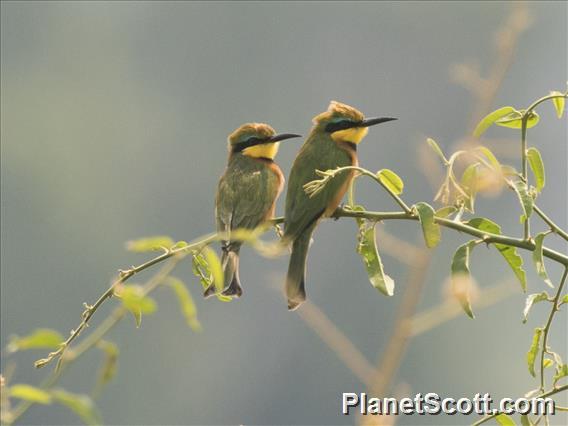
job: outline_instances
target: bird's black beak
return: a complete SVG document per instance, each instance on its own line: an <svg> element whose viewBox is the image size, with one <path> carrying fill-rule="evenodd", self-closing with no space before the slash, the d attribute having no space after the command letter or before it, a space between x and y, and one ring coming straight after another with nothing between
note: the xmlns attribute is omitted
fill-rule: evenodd
<svg viewBox="0 0 568 426"><path fill-rule="evenodd" d="M282 134L278 134L271 137L267 139L265 143L273 143L278 142L289 139L301 137L301 135L288 133L284 133Z"/></svg>
<svg viewBox="0 0 568 426"><path fill-rule="evenodd" d="M361 122L358 123L357 127L369 127L378 124L390 121L397 120L397 118L384 117L381 117L377 118L372 118L366 119Z"/></svg>

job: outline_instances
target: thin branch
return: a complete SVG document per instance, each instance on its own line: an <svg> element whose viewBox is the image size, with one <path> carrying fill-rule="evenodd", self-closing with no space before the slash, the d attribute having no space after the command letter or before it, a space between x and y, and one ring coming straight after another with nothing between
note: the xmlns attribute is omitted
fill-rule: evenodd
<svg viewBox="0 0 568 426"><path fill-rule="evenodd" d="M439 305L412 316L409 334L413 337L426 332L446 322L463 314L463 310L459 304L454 299L448 299ZM494 305L507 297L514 292L515 287L508 280L499 284L489 287L481 289L480 294L476 297L477 301L476 308L478 310Z"/></svg>
<svg viewBox="0 0 568 426"><path fill-rule="evenodd" d="M568 267L565 267L560 283L558 287L554 298L552 307L547 321L542 333L543 334L542 345L542 349L540 361L540 388L542 392L545 387L545 383L544 372L545 368L544 364L545 360L545 355L548 351L547 345L549 332L555 313L559 310L559 302L568 274Z"/></svg>
<svg viewBox="0 0 568 426"><path fill-rule="evenodd" d="M478 122L490 109L501 85L514 58L515 54L515 49L521 35L531 24L531 17L529 13L527 5L521 2L514 2L513 8L506 21L496 35L496 47L494 57L495 59L487 77L483 78L474 70L468 69L466 65L461 67L470 73L468 74L454 76L455 79L463 84L471 80L470 91L476 99L475 109L471 116L468 135L472 132Z"/></svg>
<svg viewBox="0 0 568 426"><path fill-rule="evenodd" d="M327 345L360 381L367 386L370 386L371 380L379 374L375 368L351 341L327 316L319 307L312 302L307 301L302 305L302 309L296 311L302 319Z"/></svg>
<svg viewBox="0 0 568 426"><path fill-rule="evenodd" d="M522 175L523 180L526 184L528 181L528 172L527 129L528 121L532 115L535 108L542 103L548 100L552 100L558 98L568 98L568 93L564 94L550 94L539 99L534 102L523 112L521 122L521 153ZM530 218L526 217L524 221L524 234L525 240L530 240Z"/></svg>
<svg viewBox="0 0 568 426"><path fill-rule="evenodd" d="M384 395L387 391L402 361L402 356L409 341L411 328L411 319L415 312L422 294L421 290L425 282L426 273L430 265L432 257L432 252L428 250L424 249L419 257L414 259L414 263L409 269L409 274L401 303L397 311L397 316L391 337L384 351L384 355L378 363L379 376L375 377L373 384L370 389L370 395Z"/></svg>
<svg viewBox="0 0 568 426"><path fill-rule="evenodd" d="M86 338L80 343L65 358L65 362L70 362L75 360L88 350L97 344L122 318L129 311L123 306L118 306L107 319L102 323ZM166 264L142 287L141 296L146 296L159 287L175 268L180 261L185 257L185 253L179 254L179 253Z"/></svg>
<svg viewBox="0 0 568 426"><path fill-rule="evenodd" d="M378 375L374 378L372 385L368 388L371 395L385 395L398 371L403 360L403 356L411 339L411 319L414 315L422 294L423 288L426 282L426 273L431 263L432 252L423 248L418 250L413 259L413 263L408 267L409 274L400 305L397 310L397 316L389 339L381 357L377 360L378 366ZM359 418L359 423L363 425L378 425L385 426L394 423L394 417L386 416L363 416Z"/></svg>
<svg viewBox="0 0 568 426"><path fill-rule="evenodd" d="M38 386L42 389L49 389L57 384L68 367L79 358L87 351L97 344L109 331L113 329L129 311L123 306L118 306L113 311L93 332L74 348L70 347L63 353L60 359L60 366ZM176 256L167 263L153 276L142 286L142 295L146 296L156 289L172 271L183 258L187 254L178 251ZM26 412L35 403L32 401L22 401L14 410L7 424L12 424Z"/></svg>
<svg viewBox="0 0 568 426"><path fill-rule="evenodd" d="M568 385L563 385L563 386L556 388L554 388L548 391L534 397L535 398L545 398L564 391L568 390ZM486 416L479 420L475 422L472 426L478 426L485 423L503 413L498 411L490 415Z"/></svg>
<svg viewBox="0 0 568 426"><path fill-rule="evenodd" d="M528 166L527 143L527 126L529 114L524 114L521 121L521 154L522 176L523 181L527 186L528 180ZM530 218L527 213L527 217L524 218L523 226L524 232L524 240L530 240Z"/></svg>
<svg viewBox="0 0 568 426"><path fill-rule="evenodd" d="M524 115L528 117L530 114L537 106L546 101L551 100L558 98L568 98L568 91L565 93L559 93L546 95L535 101L525 110Z"/></svg>
<svg viewBox="0 0 568 426"><path fill-rule="evenodd" d="M442 226L480 238L487 244L496 243L508 245L530 251L534 251L535 245L533 241L528 241L503 235L499 235L483 231L468 225L463 222L457 222L446 218L434 217L436 223ZM362 211L352 211L340 208L333 213L332 217L337 218L345 217L362 218L376 221L393 220L413 220L418 221L419 219L417 215L400 212L384 212ZM565 266L568 266L568 257L549 248L543 247L543 255Z"/></svg>
<svg viewBox="0 0 568 426"><path fill-rule="evenodd" d="M565 240L568 241L568 234L551 220L538 206L534 205L533 204L533 209L542 219L546 224L550 227L551 231L555 233L561 237Z"/></svg>
<svg viewBox="0 0 568 426"><path fill-rule="evenodd" d="M323 179L310 182L304 186L304 188L308 194L315 195L327 182L330 179L345 171L357 171L362 176L367 176L371 178L381 185L404 211L409 214L412 212L411 208L395 193L386 185L383 182L377 175L363 168L356 166L347 166L343 167L340 167L333 170L321 171L317 173L324 177ZM308 188L315 182L318 189L313 190Z"/></svg>
<svg viewBox="0 0 568 426"><path fill-rule="evenodd" d="M83 329L88 326L88 322L101 305L114 294L116 287L122 284L135 275L145 270L174 256L194 250L204 246L218 239L218 235L215 234L188 245L174 249L169 249L163 254L138 266L133 266L131 269L119 271L119 276L112 284L99 298L94 305L89 305L85 304L85 310L82 315L82 320L78 327L72 330L69 336L60 346L56 351L49 353L47 357L39 360L34 363L36 368L41 368L63 354L67 348L80 334Z"/></svg>
<svg viewBox="0 0 568 426"><path fill-rule="evenodd" d="M390 255L398 261L405 264L410 265L414 264L414 258L422 255L424 248L408 242L388 232L381 228L377 228L377 239L381 244L381 252ZM401 256L401 252L406 255Z"/></svg>

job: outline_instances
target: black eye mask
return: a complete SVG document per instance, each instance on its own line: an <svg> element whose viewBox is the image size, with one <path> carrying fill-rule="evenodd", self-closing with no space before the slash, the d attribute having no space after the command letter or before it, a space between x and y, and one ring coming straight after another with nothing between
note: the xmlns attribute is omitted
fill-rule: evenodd
<svg viewBox="0 0 568 426"><path fill-rule="evenodd" d="M359 123L347 120L343 120L341 121L327 124L325 128L325 132L332 133L336 131L343 130L355 127L357 127Z"/></svg>
<svg viewBox="0 0 568 426"><path fill-rule="evenodd" d="M269 138L265 139L261 139L256 137L252 137L242 142L237 143L232 146L232 151L235 152L241 152L245 149L252 146L259 145L263 143L269 143Z"/></svg>

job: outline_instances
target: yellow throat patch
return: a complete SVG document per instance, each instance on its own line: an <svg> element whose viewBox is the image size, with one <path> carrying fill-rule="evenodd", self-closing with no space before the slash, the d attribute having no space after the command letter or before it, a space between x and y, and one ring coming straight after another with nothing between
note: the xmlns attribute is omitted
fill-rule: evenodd
<svg viewBox="0 0 568 426"><path fill-rule="evenodd" d="M330 137L336 142L353 142L351 143L359 144L368 133L368 127L358 127L354 128L346 129L333 132Z"/></svg>
<svg viewBox="0 0 568 426"><path fill-rule="evenodd" d="M242 151L244 155L254 158L265 158L269 159L274 160L279 148L279 142L274 143L269 143L257 145L246 148Z"/></svg>

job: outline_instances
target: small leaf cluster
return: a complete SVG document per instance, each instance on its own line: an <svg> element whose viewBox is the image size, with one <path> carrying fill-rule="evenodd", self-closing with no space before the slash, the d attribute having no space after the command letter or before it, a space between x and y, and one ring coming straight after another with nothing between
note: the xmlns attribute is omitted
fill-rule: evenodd
<svg viewBox="0 0 568 426"><path fill-rule="evenodd" d="M53 389L48 391L26 384L15 384L10 386L6 387L5 391L9 397L29 402L45 405L49 405L57 403L67 408L77 415L82 422L87 425L98 425L102 422L101 417L97 410L91 397L87 395L72 393L60 388ZM10 418L2 420L9 422Z"/></svg>

